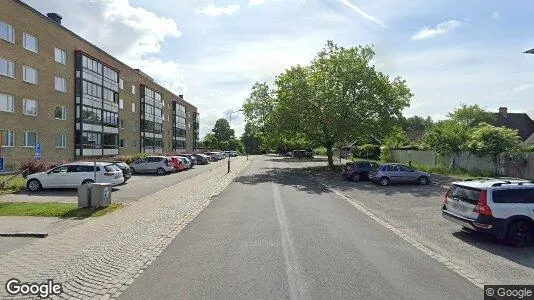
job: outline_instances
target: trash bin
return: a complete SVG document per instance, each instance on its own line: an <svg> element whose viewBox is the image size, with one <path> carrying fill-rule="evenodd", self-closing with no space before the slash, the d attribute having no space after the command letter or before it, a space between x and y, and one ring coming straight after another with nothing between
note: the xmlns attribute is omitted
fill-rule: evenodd
<svg viewBox="0 0 534 300"><path fill-rule="evenodd" d="M93 184L92 184L90 196L91 196L91 206L94 207L106 207L110 205L111 201L111 197L112 187L110 184L102 183L95 183Z"/></svg>
<svg viewBox="0 0 534 300"><path fill-rule="evenodd" d="M78 207L82 208L85 207L89 207L90 205L91 189L91 185L89 184L83 184L78 187Z"/></svg>

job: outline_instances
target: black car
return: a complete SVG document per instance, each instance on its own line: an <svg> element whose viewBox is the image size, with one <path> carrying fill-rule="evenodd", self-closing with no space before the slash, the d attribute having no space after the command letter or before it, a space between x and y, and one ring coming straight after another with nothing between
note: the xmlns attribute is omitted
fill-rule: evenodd
<svg viewBox="0 0 534 300"><path fill-rule="evenodd" d="M205 155L201 154L195 154L194 156L196 157L197 163L197 164L201 165L205 165L209 163L209 157Z"/></svg>
<svg viewBox="0 0 534 300"><path fill-rule="evenodd" d="M369 171L375 171L380 165L371 161L359 161L357 162L347 162L345 166L342 171L342 175L346 178L355 181L359 181L365 179L369 179Z"/></svg>
<svg viewBox="0 0 534 300"><path fill-rule="evenodd" d="M181 154L181 156L185 156L186 157L191 161L191 165L194 166L198 164L199 164L197 159L195 155L194 154L190 154L189 153L185 154Z"/></svg>
<svg viewBox="0 0 534 300"><path fill-rule="evenodd" d="M123 173L124 180L123 184L124 183L132 177L132 171L130 167L125 162L119 161L114 161L110 163L114 163L117 167L119 167Z"/></svg>

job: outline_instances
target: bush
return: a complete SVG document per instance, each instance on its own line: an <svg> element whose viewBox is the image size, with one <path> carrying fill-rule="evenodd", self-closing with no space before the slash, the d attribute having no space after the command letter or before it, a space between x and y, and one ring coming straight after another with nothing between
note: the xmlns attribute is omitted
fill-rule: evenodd
<svg viewBox="0 0 534 300"><path fill-rule="evenodd" d="M379 146L374 145L370 144L364 144L366 145L359 146L354 148L352 155L353 157L358 158L367 159L378 160L380 156L381 151Z"/></svg>
<svg viewBox="0 0 534 300"><path fill-rule="evenodd" d="M36 173L43 172L52 168L58 164L50 161L40 160L35 160L33 159L31 160L24 161L21 165L20 170L28 170L26 173L27 175Z"/></svg>
<svg viewBox="0 0 534 300"><path fill-rule="evenodd" d="M383 148L382 148L380 153L379 160L383 162L393 162L393 156L390 148L385 147Z"/></svg>
<svg viewBox="0 0 534 300"><path fill-rule="evenodd" d="M142 158L146 157L148 155L145 153L135 153L137 154L129 155L120 155L116 156L111 159L106 159L109 160L122 161L128 164L130 164L139 159Z"/></svg>
<svg viewBox="0 0 534 300"><path fill-rule="evenodd" d="M527 152L534 152L534 145L531 145L523 147L522 151Z"/></svg>
<svg viewBox="0 0 534 300"><path fill-rule="evenodd" d="M327 152L326 148L322 147L323 148L317 148L313 150L314 154L314 155L319 156L327 156Z"/></svg>

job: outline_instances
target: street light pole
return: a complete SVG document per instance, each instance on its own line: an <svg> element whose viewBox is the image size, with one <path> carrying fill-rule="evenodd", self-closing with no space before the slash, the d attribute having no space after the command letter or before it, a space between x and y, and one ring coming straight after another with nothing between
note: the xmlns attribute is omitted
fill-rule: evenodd
<svg viewBox="0 0 534 300"><path fill-rule="evenodd" d="M230 149L230 145L228 145L228 150L227 148L228 154L228 163L227 174L229 174L231 169L231 158ZM242 109L238 109L240 110L232 111L229 114L229 126L231 126L231 118L233 113L240 112L244 110Z"/></svg>

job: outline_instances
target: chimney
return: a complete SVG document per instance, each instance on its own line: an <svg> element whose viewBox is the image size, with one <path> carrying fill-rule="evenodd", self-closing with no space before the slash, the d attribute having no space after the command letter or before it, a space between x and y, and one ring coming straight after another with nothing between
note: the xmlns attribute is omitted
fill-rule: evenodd
<svg viewBox="0 0 534 300"><path fill-rule="evenodd" d="M47 16L55 22L60 25L61 25L62 16L56 13L48 13Z"/></svg>
<svg viewBox="0 0 534 300"><path fill-rule="evenodd" d="M499 110L499 116L505 118L507 117L507 107L500 107Z"/></svg>
<svg viewBox="0 0 534 300"><path fill-rule="evenodd" d="M177 96L183 100L183 98L184 100L183 95L179 95Z"/></svg>

